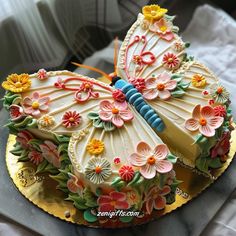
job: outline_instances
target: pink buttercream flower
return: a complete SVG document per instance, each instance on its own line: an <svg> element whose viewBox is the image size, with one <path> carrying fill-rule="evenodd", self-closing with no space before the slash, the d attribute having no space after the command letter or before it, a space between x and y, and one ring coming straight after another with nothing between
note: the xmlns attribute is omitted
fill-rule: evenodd
<svg viewBox="0 0 236 236"><path fill-rule="evenodd" d="M47 71L44 69L40 69L37 73L37 78L40 80L46 80L48 78Z"/></svg>
<svg viewBox="0 0 236 236"><path fill-rule="evenodd" d="M147 193L144 200L146 207L147 213L150 214L152 213L153 209L153 208L157 210L161 210L165 207L166 203L166 200L165 195L169 194L171 191L170 187L166 185L161 189L157 186L155 186L151 187Z"/></svg>
<svg viewBox="0 0 236 236"><path fill-rule="evenodd" d="M121 158L117 156L118 157L114 157L113 161L115 165L119 165L121 162Z"/></svg>
<svg viewBox="0 0 236 236"><path fill-rule="evenodd" d="M140 173L147 179L151 179L155 176L157 172L160 173L166 173L172 170L173 166L173 165L170 161L166 160L166 159L168 155L169 151L166 145L164 144L160 144L155 147L153 151L148 144L144 142L140 142L137 146L137 152L130 155L129 157L129 161L131 165L135 166L140 167Z"/></svg>
<svg viewBox="0 0 236 236"><path fill-rule="evenodd" d="M67 187L70 192L75 193L79 193L77 194L82 195L83 191L83 186L81 182L79 180L77 176L72 174L73 173L69 173L67 174L71 177L70 178L67 182Z"/></svg>
<svg viewBox="0 0 236 236"><path fill-rule="evenodd" d="M125 95L120 89L115 89L117 90L113 90L112 93L112 97L113 97L115 101L120 102L124 102L126 100L126 96Z"/></svg>
<svg viewBox="0 0 236 236"><path fill-rule="evenodd" d="M13 121L17 121L23 118L24 116L25 118L25 115L23 111L23 108L17 105L13 104L9 107L9 112L11 120Z"/></svg>
<svg viewBox="0 0 236 236"><path fill-rule="evenodd" d="M140 92L141 92L146 88L145 83L145 79L143 78L132 78L128 81Z"/></svg>
<svg viewBox="0 0 236 236"><path fill-rule="evenodd" d="M133 179L134 175L134 171L132 167L132 166L127 165L123 165L119 170L119 174L122 180L123 180L127 182L131 181Z"/></svg>
<svg viewBox="0 0 236 236"><path fill-rule="evenodd" d="M115 211L115 209L122 209L124 210L129 208L130 207L128 201L127 203L127 198L125 193L121 192L117 192L113 191L114 192L110 192L109 195L103 195L98 197L97 202L99 206L98 211L104 212Z"/></svg>
<svg viewBox="0 0 236 236"><path fill-rule="evenodd" d="M227 113L225 107L221 105L217 105L219 106L216 106L213 108L216 116L218 116L225 117Z"/></svg>
<svg viewBox="0 0 236 236"><path fill-rule="evenodd" d="M59 153L58 149L56 145L50 141L44 141L44 144L42 144L41 143L40 148L42 152L43 157L50 163L54 166L58 168L60 168L61 165Z"/></svg>
<svg viewBox="0 0 236 236"><path fill-rule="evenodd" d="M129 121L133 119L133 115L131 111L129 110L128 109L128 105L126 101L121 103L116 101L113 103L109 102L111 101L103 100L105 101L100 102L100 107L101 111L99 112L99 116L101 120L106 121L111 121L115 126L119 128L123 126L124 124L124 122Z"/></svg>
<svg viewBox="0 0 236 236"><path fill-rule="evenodd" d="M75 111L68 111L66 112L65 112L62 118L62 122L63 126L65 126L67 128L77 127L80 123L81 121L81 117L79 113Z"/></svg>
<svg viewBox="0 0 236 236"><path fill-rule="evenodd" d="M28 157L32 163L36 164L34 165L39 165L43 160L43 158L42 153L39 152L35 150L33 150L29 152Z"/></svg>
<svg viewBox="0 0 236 236"><path fill-rule="evenodd" d="M16 140L19 144L20 142L21 147L25 149L31 148L30 147L31 145L29 143L30 140L34 138L33 135L29 132L25 130L22 130L24 131L20 131L17 135Z"/></svg>
<svg viewBox="0 0 236 236"><path fill-rule="evenodd" d="M40 97L40 95L38 92L34 92L32 95L32 98L28 97L26 97L24 98L23 103L24 112L29 115L33 115L32 116L37 118L40 117L41 113L42 112L46 112L49 108L48 103L49 105L50 98L46 96L44 97Z"/></svg>
<svg viewBox="0 0 236 236"><path fill-rule="evenodd" d="M224 118L219 116L216 116L214 110L211 106L205 106L201 108L201 105L196 105L192 113L192 118L186 120L185 124L185 128L190 131L195 131L199 130L201 134L202 134L207 137L213 137L215 134L215 129L219 128L222 124L224 120Z"/></svg>
<svg viewBox="0 0 236 236"><path fill-rule="evenodd" d="M158 34L160 38L161 38L167 41L170 41L175 37L172 31L171 32L172 24L172 23L168 21L167 21L163 18L162 18L158 21L157 21L149 26L149 30Z"/></svg>
<svg viewBox="0 0 236 236"><path fill-rule="evenodd" d="M178 57L175 54L168 52L165 54L164 55L162 61L162 62L165 68L166 67L168 69L172 70L177 68L178 66L179 68L180 62L180 61Z"/></svg>
<svg viewBox="0 0 236 236"><path fill-rule="evenodd" d="M171 76L168 72L164 72L161 74L156 78L152 77L147 79L145 84L146 88L146 89L143 90L143 96L148 100L152 100L158 97L163 100L166 100L170 98L171 96L171 95L170 91L174 90L177 86L177 81L175 80L171 80Z"/></svg>
<svg viewBox="0 0 236 236"><path fill-rule="evenodd" d="M212 148L211 153L211 157L214 158L219 157L217 156L221 157L228 153L230 148L230 136L231 138L230 132L224 132L221 137L217 144Z"/></svg>

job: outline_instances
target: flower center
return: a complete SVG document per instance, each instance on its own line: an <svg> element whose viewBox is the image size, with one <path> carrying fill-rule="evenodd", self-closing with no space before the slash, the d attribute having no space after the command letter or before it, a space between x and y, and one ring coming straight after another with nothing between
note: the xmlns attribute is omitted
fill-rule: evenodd
<svg viewBox="0 0 236 236"><path fill-rule="evenodd" d="M152 16L155 16L156 15L156 11L153 10L150 12Z"/></svg>
<svg viewBox="0 0 236 236"><path fill-rule="evenodd" d="M114 200L110 202L110 205L115 206L116 204L116 200L115 202Z"/></svg>
<svg viewBox="0 0 236 236"><path fill-rule="evenodd" d="M165 26L161 26L160 29L163 33L164 32L167 30L167 27Z"/></svg>
<svg viewBox="0 0 236 236"><path fill-rule="evenodd" d="M100 166L96 166L95 169L95 173L97 174L101 173L102 169Z"/></svg>
<svg viewBox="0 0 236 236"><path fill-rule="evenodd" d="M207 120L204 118L200 118L199 123L200 125L205 126L207 124Z"/></svg>
<svg viewBox="0 0 236 236"><path fill-rule="evenodd" d="M15 83L15 87L18 88L20 88L22 86L21 81L20 83L19 81Z"/></svg>
<svg viewBox="0 0 236 236"><path fill-rule="evenodd" d="M70 122L74 122L75 121L74 117L70 117L69 120Z"/></svg>
<svg viewBox="0 0 236 236"><path fill-rule="evenodd" d="M163 91L165 89L165 85L160 83L160 84L157 85L157 89L160 91Z"/></svg>
<svg viewBox="0 0 236 236"><path fill-rule="evenodd" d="M36 101L35 100L32 104L32 108L34 109L38 109L39 107L39 103Z"/></svg>
<svg viewBox="0 0 236 236"><path fill-rule="evenodd" d="M87 89L91 88L91 85L87 83L85 85L86 90Z"/></svg>
<svg viewBox="0 0 236 236"><path fill-rule="evenodd" d="M147 159L148 164L152 165L155 164L156 161L154 157L152 156L148 158L148 161Z"/></svg>
<svg viewBox="0 0 236 236"><path fill-rule="evenodd" d="M223 90L222 87L219 87L217 90L218 95L219 94L222 94Z"/></svg>
<svg viewBox="0 0 236 236"><path fill-rule="evenodd" d="M120 111L116 108L113 108L112 111L113 114L118 114L119 112Z"/></svg>
<svg viewBox="0 0 236 236"><path fill-rule="evenodd" d="M172 63L174 59L172 58L168 58L168 63Z"/></svg>

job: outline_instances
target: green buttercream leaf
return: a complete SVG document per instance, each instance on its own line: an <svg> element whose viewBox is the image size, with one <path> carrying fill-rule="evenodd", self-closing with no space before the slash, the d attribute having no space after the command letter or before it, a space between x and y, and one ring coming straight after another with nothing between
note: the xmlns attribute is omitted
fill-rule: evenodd
<svg viewBox="0 0 236 236"><path fill-rule="evenodd" d="M179 31L179 27L175 26L172 27L172 32L173 32L177 34Z"/></svg>
<svg viewBox="0 0 236 236"><path fill-rule="evenodd" d="M172 163L176 163L177 159L177 157L175 155L171 154L170 153L167 157L168 160Z"/></svg>
<svg viewBox="0 0 236 236"><path fill-rule="evenodd" d="M102 195L102 190L99 186L98 188L96 188L95 192L97 197L100 197L98 196Z"/></svg>
<svg viewBox="0 0 236 236"><path fill-rule="evenodd" d="M113 124L112 122L104 122L103 125L105 131L112 131L116 128Z"/></svg>
<svg viewBox="0 0 236 236"><path fill-rule="evenodd" d="M208 171L209 164L209 160L205 157L201 157L196 160L196 165L199 170L207 174L209 174Z"/></svg>
<svg viewBox="0 0 236 236"><path fill-rule="evenodd" d="M137 187L143 184L144 180L145 180L143 176L140 176L138 180L139 181L137 181L132 185L135 187Z"/></svg>
<svg viewBox="0 0 236 236"><path fill-rule="evenodd" d="M171 95L174 97L182 97L185 93L186 92L182 89L178 87L177 86L177 90L176 88L175 90L171 92Z"/></svg>
<svg viewBox="0 0 236 236"><path fill-rule="evenodd" d="M44 171L45 169L48 164L47 160L45 159L44 158L43 162L40 163L37 167L36 174L39 173L45 172Z"/></svg>
<svg viewBox="0 0 236 236"><path fill-rule="evenodd" d="M165 14L164 17L165 19L172 22L175 18L177 16L172 16Z"/></svg>
<svg viewBox="0 0 236 236"><path fill-rule="evenodd" d="M178 84L178 88L179 87L184 90L185 90L189 87L191 83L189 82L187 83L181 82Z"/></svg>
<svg viewBox="0 0 236 236"><path fill-rule="evenodd" d="M70 137L69 136L61 135L56 135L55 133L54 137L55 139L59 144L64 143L69 143L70 139Z"/></svg>
<svg viewBox="0 0 236 236"><path fill-rule="evenodd" d="M191 42L185 42L185 48L189 48L191 44L189 43Z"/></svg>
<svg viewBox="0 0 236 236"><path fill-rule="evenodd" d="M51 174L56 174L60 171L50 163L47 163L49 164L45 167L44 171L47 172L49 172Z"/></svg>
<svg viewBox="0 0 236 236"><path fill-rule="evenodd" d="M129 182L127 186L131 186L135 184L139 179L141 175L139 171L136 171L134 176L132 180Z"/></svg>
<svg viewBox="0 0 236 236"><path fill-rule="evenodd" d="M84 211L83 216L86 221L92 223L97 221L98 220L97 216L92 214L91 211L91 209L86 209L88 210Z"/></svg>
<svg viewBox="0 0 236 236"><path fill-rule="evenodd" d="M117 184L122 180L119 176L117 177L112 181L111 185L115 187L116 185Z"/></svg>
<svg viewBox="0 0 236 236"><path fill-rule="evenodd" d="M28 143L32 146L34 146L32 147L38 151L41 151L40 147L38 146L43 143L41 142L43 141L41 141L37 139L31 139Z"/></svg>
<svg viewBox="0 0 236 236"><path fill-rule="evenodd" d="M80 210L84 210L89 208L86 206L86 200L81 197L77 194L71 194L73 193L69 194L68 198L64 200L74 201L73 202L74 206L78 209Z"/></svg>
<svg viewBox="0 0 236 236"><path fill-rule="evenodd" d="M170 192L170 193L166 195L166 203L169 204L173 204L171 203L175 202L176 198L176 196L175 192Z"/></svg>
<svg viewBox="0 0 236 236"><path fill-rule="evenodd" d="M94 208L92 207L96 207L98 206L97 202L97 198L96 197L91 191L89 188L85 188L84 191L84 198L86 201L86 206L90 207Z"/></svg>
<svg viewBox="0 0 236 236"><path fill-rule="evenodd" d="M93 122L93 126L96 128L103 128L104 126L103 127L104 122L99 118L98 119L94 119Z"/></svg>
<svg viewBox="0 0 236 236"><path fill-rule="evenodd" d="M160 174L159 177L159 187L162 189L163 188L165 183L165 179L166 179L164 174Z"/></svg>
<svg viewBox="0 0 236 236"><path fill-rule="evenodd" d="M58 147L58 150L60 154L63 152L67 152L68 148L68 143L62 143L64 144L60 144Z"/></svg>
<svg viewBox="0 0 236 236"><path fill-rule="evenodd" d="M11 92L7 92L3 98L3 106L7 109L9 109L10 105L15 104L19 104L19 103L22 99L21 95L20 94L16 94Z"/></svg>
<svg viewBox="0 0 236 236"><path fill-rule="evenodd" d="M126 186L128 184L124 181L122 180L114 186L117 191L119 192L122 188Z"/></svg>
<svg viewBox="0 0 236 236"><path fill-rule="evenodd" d="M214 168L218 168L222 167L222 161L221 163L220 158L213 158L215 159L211 158L209 162L209 167Z"/></svg>
<svg viewBox="0 0 236 236"><path fill-rule="evenodd" d="M205 137L201 134L197 134L199 135L196 135L194 144L197 143L198 143Z"/></svg>
<svg viewBox="0 0 236 236"><path fill-rule="evenodd" d="M124 223L127 223L132 221L134 217L132 216L123 216L119 217L119 220Z"/></svg>
<svg viewBox="0 0 236 236"><path fill-rule="evenodd" d="M87 117L92 120L94 120L98 118L99 118L99 114L95 112L91 112L89 113L88 113Z"/></svg>
<svg viewBox="0 0 236 236"><path fill-rule="evenodd" d="M171 77L172 80L177 80L175 81L180 82L182 79L182 75L178 74L173 74Z"/></svg>

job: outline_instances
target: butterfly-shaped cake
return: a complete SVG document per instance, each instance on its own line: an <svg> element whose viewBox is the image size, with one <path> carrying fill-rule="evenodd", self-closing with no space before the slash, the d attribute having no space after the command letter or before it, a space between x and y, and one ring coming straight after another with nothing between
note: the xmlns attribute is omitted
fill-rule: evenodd
<svg viewBox="0 0 236 236"><path fill-rule="evenodd" d="M186 49L189 45L178 36L178 28L173 25L174 17L167 15L167 10L155 5L144 6L143 11L128 32L119 52L115 73L106 76L111 80L111 85L89 77L67 71L46 72L43 68L34 74L11 74L2 85L7 91L4 97L4 104L10 115L8 126L11 132L16 135L16 143L12 152L19 157L18 161L30 161L36 165L37 173L48 172L58 183L58 188L66 193L67 199L73 201L76 208L83 211L84 219L88 222L103 222L106 212L139 212L136 216L116 215L112 222L137 222L142 218L150 219L155 210L160 211L175 201L175 194L178 184L173 167L178 157L180 161L191 167L196 167L201 171L209 174L209 168L219 168L225 159L229 150L229 143L232 120L229 105L229 95L225 88L219 84L218 79L204 66L187 55ZM110 221L108 216L105 221Z"/></svg>

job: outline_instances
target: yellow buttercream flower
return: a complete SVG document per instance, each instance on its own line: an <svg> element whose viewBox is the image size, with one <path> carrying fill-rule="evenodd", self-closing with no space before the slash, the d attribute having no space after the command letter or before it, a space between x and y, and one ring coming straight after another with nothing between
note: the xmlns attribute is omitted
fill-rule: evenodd
<svg viewBox="0 0 236 236"><path fill-rule="evenodd" d="M38 121L38 125L45 128L48 127L49 127L55 124L55 120L53 116L47 115L45 115L41 117Z"/></svg>
<svg viewBox="0 0 236 236"><path fill-rule="evenodd" d="M8 90L15 93L21 93L26 91L30 88L31 84L31 80L29 79L29 75L27 74L19 74L21 75L16 74L12 74L7 77L6 82L5 80L2 84L2 87L6 90Z"/></svg>
<svg viewBox="0 0 236 236"><path fill-rule="evenodd" d="M104 143L101 141L96 139L92 139L88 144L86 148L88 152L92 155L97 155L103 152L104 150Z"/></svg>
<svg viewBox="0 0 236 236"><path fill-rule="evenodd" d="M168 10L164 8L162 8L158 5L147 5L142 8L142 12L146 19L151 21L158 20L163 17L165 13L167 13Z"/></svg>
<svg viewBox="0 0 236 236"><path fill-rule="evenodd" d="M195 74L194 76L193 74L192 81L192 85L195 87L200 87L198 88L202 87L205 87L207 82L206 83L206 79L203 75L199 74Z"/></svg>

